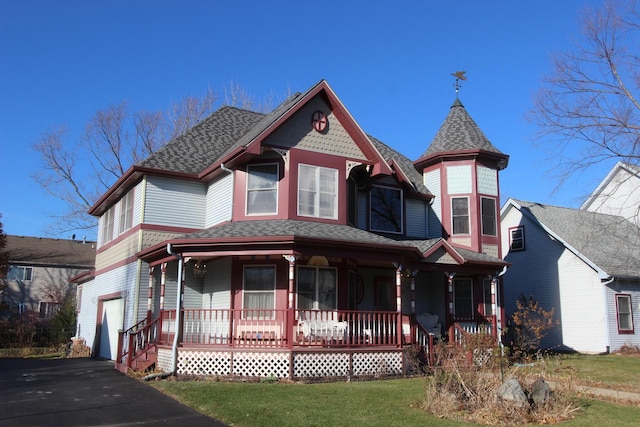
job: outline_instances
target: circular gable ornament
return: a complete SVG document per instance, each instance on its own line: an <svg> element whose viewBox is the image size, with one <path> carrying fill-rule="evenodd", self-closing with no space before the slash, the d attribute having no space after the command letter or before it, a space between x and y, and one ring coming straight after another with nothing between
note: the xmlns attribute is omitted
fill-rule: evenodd
<svg viewBox="0 0 640 427"><path fill-rule="evenodd" d="M321 111L315 111L312 115L312 124L313 128L318 132L322 132L325 131L328 123L328 120L325 114Z"/></svg>

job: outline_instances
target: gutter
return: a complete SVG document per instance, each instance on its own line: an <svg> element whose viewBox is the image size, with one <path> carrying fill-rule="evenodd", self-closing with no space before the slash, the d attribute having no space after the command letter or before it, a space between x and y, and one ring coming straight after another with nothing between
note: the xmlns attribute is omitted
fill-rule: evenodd
<svg viewBox="0 0 640 427"><path fill-rule="evenodd" d="M183 295L182 291L183 261L182 255L172 251L171 243L168 243L166 249L168 254L174 256L178 261L176 300L176 318L174 339L172 347L171 374L176 376L177 372L178 349L179 337L179 331L182 320L182 311L181 313Z"/></svg>

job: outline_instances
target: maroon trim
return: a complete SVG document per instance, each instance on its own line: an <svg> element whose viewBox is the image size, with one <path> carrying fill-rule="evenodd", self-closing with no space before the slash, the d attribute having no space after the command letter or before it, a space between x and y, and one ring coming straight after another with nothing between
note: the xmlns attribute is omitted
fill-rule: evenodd
<svg viewBox="0 0 640 427"><path fill-rule="evenodd" d="M137 262L138 258L136 254L132 256L128 257L106 267L94 271L95 276L111 271L134 262Z"/></svg>
<svg viewBox="0 0 640 427"><path fill-rule="evenodd" d="M102 319L103 305L104 301L118 299L122 299L122 292L118 291L113 293L105 294L98 297L97 303L96 322L96 326L94 342L92 348L92 356L97 358L100 353L100 347L102 328Z"/></svg>

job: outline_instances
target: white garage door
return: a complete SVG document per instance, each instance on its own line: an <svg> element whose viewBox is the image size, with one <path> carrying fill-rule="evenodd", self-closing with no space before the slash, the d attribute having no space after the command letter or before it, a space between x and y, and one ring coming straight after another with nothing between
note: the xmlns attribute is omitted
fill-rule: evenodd
<svg viewBox="0 0 640 427"><path fill-rule="evenodd" d="M118 337L118 331L123 328L124 318L124 300L120 298L118 299L108 300L103 302L102 318L102 322L100 338L99 356L104 359L115 360L117 355Z"/></svg>

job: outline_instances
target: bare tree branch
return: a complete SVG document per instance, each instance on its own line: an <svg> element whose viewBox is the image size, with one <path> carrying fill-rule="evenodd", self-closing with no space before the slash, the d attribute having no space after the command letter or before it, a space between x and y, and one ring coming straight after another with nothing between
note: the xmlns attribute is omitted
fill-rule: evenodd
<svg viewBox="0 0 640 427"><path fill-rule="evenodd" d="M553 72L543 79L542 87L534 98L534 105L529 117L538 127L539 142L553 149L553 155L560 168L560 185L570 176L603 161L618 160L636 165L640 163L640 103L638 99L640 88L640 60L638 54L640 38L640 18L638 0L627 0L615 2L607 2L601 9L595 10L586 9L581 16L582 26L582 37L572 50L557 54L553 57Z"/></svg>

